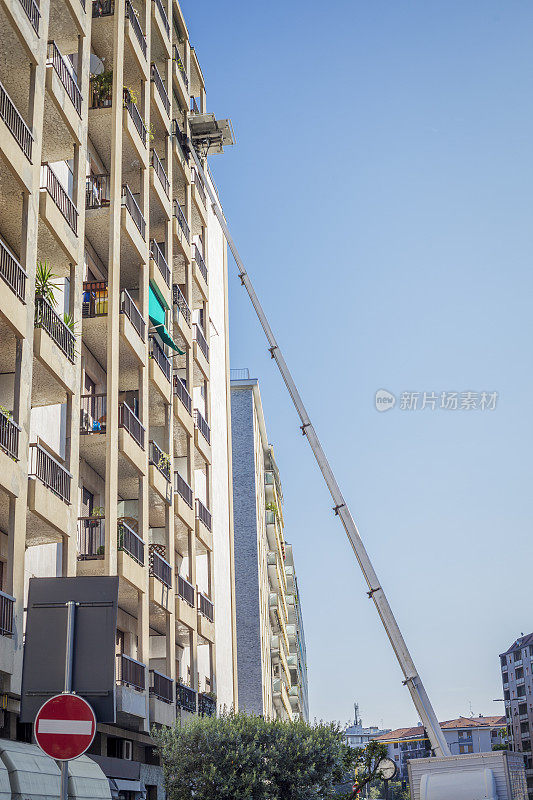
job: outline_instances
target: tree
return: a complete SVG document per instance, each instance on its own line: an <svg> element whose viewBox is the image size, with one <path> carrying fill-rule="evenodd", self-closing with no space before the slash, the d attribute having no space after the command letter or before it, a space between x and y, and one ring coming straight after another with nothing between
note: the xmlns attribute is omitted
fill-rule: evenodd
<svg viewBox="0 0 533 800"><path fill-rule="evenodd" d="M377 779L383 778L379 768L380 761L387 756L387 746L376 741L371 741L363 748L355 748L356 758L355 766L356 770L356 778L354 788L351 796L355 798L360 791L368 784Z"/></svg>
<svg viewBox="0 0 533 800"><path fill-rule="evenodd" d="M353 775L357 751L347 746L341 728L335 724L320 723L311 725L302 721L286 722L279 720L266 720L258 716L232 712L226 712L217 717L191 717L172 728L154 730L153 734L159 746L168 800L287 800L327 800L336 796L334 788L348 774Z"/></svg>

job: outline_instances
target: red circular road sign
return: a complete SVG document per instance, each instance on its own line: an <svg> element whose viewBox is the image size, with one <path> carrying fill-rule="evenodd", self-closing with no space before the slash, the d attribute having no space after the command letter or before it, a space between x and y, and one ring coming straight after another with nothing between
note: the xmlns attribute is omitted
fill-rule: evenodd
<svg viewBox="0 0 533 800"><path fill-rule="evenodd" d="M64 761L79 757L88 749L94 738L96 731L96 718L93 710L87 701L77 695L64 693L53 697L46 701L40 709L35 720L35 736L38 744L45 754L54 759Z"/></svg>

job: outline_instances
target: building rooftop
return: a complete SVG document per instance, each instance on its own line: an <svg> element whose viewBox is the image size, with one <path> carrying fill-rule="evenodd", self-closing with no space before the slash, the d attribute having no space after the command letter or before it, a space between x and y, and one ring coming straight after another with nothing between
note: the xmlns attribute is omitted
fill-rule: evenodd
<svg viewBox="0 0 533 800"><path fill-rule="evenodd" d="M529 645L533 645L533 633L526 635L522 635L516 639L512 645L504 652L500 654L500 657L508 654L512 652L518 648L524 647Z"/></svg>
<svg viewBox="0 0 533 800"><path fill-rule="evenodd" d="M443 730L497 727L502 727L506 725L506 716L480 716L478 717L462 717L452 720L444 721L439 723ZM426 738L425 729L420 725L414 727L397 729L392 731L377 738L377 741L387 742L392 740L405 739Z"/></svg>

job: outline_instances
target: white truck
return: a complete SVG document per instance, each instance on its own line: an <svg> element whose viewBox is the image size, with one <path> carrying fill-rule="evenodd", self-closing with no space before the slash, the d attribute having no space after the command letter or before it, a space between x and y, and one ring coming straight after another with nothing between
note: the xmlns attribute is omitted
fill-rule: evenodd
<svg viewBox="0 0 533 800"><path fill-rule="evenodd" d="M528 796L524 766L524 756L520 753L501 751L451 756L441 758L437 757L414 759L408 762L409 781L412 800L528 800Z"/></svg>

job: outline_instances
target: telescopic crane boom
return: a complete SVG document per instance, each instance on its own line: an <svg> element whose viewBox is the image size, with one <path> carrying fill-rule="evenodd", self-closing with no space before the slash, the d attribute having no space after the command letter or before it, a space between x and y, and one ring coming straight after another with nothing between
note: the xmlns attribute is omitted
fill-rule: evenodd
<svg viewBox="0 0 533 800"><path fill-rule="evenodd" d="M219 203L204 172L202 165L193 145L191 154L208 193L214 213L218 219L239 271L239 277L248 294L267 339L271 356L275 361L301 421L301 429L308 441L333 500L335 514L340 518L368 586L368 596L374 603L404 676L404 683L408 688L421 721L427 732L432 748L436 756L450 756L451 752L439 724L432 706L408 649L368 555L346 502L343 497L338 484L274 335L235 245Z"/></svg>

